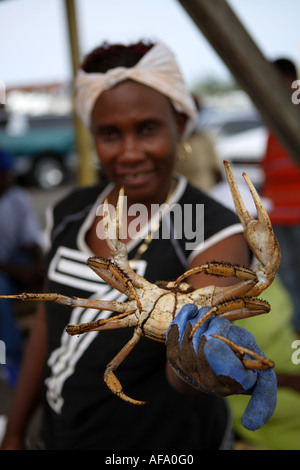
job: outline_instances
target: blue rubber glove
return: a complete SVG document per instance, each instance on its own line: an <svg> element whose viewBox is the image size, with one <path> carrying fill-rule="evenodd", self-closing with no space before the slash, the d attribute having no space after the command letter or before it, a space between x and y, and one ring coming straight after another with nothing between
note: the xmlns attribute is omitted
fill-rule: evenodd
<svg viewBox="0 0 300 470"><path fill-rule="evenodd" d="M265 357L263 353L257 345L252 334L246 330L234 325L228 320L219 316L207 320L195 333L191 341L189 337L193 327L210 308L202 307L199 311L195 304L187 304L179 312L170 326L166 336L167 357L170 364L182 379L201 391L222 396L237 394L250 394L251 398L241 420L244 427L250 430L256 430L265 424L271 417L276 407L277 395L277 381L274 369L258 370L247 369L231 348L221 340L210 336L216 334L229 339L234 343L249 349ZM246 354L249 359L254 359L250 355Z"/></svg>

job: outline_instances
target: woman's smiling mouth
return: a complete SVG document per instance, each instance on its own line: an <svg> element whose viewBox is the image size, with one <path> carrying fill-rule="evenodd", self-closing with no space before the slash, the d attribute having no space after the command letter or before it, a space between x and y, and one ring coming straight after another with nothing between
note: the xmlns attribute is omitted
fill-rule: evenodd
<svg viewBox="0 0 300 470"><path fill-rule="evenodd" d="M139 186L144 185L149 182L149 180L153 178L154 172L154 170L141 171L137 171L133 170L132 172L125 173L118 175L119 179L121 179L124 185L131 186Z"/></svg>

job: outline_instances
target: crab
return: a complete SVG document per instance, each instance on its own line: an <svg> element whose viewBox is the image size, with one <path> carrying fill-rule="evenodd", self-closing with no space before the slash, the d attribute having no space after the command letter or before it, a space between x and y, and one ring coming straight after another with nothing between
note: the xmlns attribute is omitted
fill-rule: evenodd
<svg viewBox="0 0 300 470"><path fill-rule="evenodd" d="M209 262L201 266L188 270L174 281L170 282L152 284L133 271L128 260L126 246L121 240L121 219L123 208L124 190L120 190L118 202L114 216L110 217L107 199L104 204L103 223L107 242L112 258L92 257L87 260L88 266L106 282L128 297L127 302L107 301L95 299L70 298L56 293L48 293L34 294L26 293L10 296L15 299L25 300L50 301L73 307L77 306L115 312L115 316L77 325L67 325L66 332L71 335L79 335L94 331L133 327L132 337L106 367L104 374L104 380L109 389L120 398L135 405L141 405L146 402L130 398L125 392L115 373L119 366L133 349L142 336L161 342L165 342L167 331L173 320L185 304L195 303L198 308L209 306L209 310L193 328L190 334L190 340L201 325L214 315L220 315L231 321L270 312L270 306L268 302L255 298L272 283L280 262L280 249L276 239L267 213L249 177L244 173L243 175L251 193L257 210L257 219L253 218L247 210L240 195L238 187L228 162L224 162L227 178L238 215L244 230L244 236L258 262L253 269L227 263ZM248 369L266 369L274 367L272 361L219 336L219 339L227 343ZM190 275L202 272L211 275L232 276L241 280L231 286L223 287L211 286L195 289L185 281ZM245 357L245 354L250 355L251 359Z"/></svg>

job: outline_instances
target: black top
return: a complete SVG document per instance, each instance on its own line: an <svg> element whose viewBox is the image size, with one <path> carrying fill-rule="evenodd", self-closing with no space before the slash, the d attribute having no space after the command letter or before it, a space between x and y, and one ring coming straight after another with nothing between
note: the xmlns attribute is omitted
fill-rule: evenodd
<svg viewBox="0 0 300 470"><path fill-rule="evenodd" d="M42 447L49 449L132 449L169 450L217 449L221 444L228 422L227 408L223 399L208 394L182 395L171 388L165 379L165 345L143 338L119 367L116 374L122 384L126 394L135 399L148 401L147 405L137 406L125 402L112 394L103 381L103 374L106 366L133 335L131 328L87 333L80 336L69 336L65 331L67 324L83 323L112 313L77 307L73 309L48 302L46 306L48 333L49 356L45 373L45 391L43 424L41 433ZM240 232L241 228L236 215L195 188L188 185L184 179L180 179L172 199L175 210L164 214L160 232L165 238L155 236L145 253L132 267L149 281L176 279L184 271L195 252L191 239L191 233L199 233L204 228L204 243L199 244L202 251L209 244L215 243L230 234ZM54 208L48 232L51 245L49 250L48 291L66 295L123 301L126 297L103 282L86 264L86 259L92 255L85 243L85 235L95 216L98 204L102 202L110 187L96 187L77 189ZM133 258L143 240L139 239L128 245L129 260ZM187 225L185 230L181 230L178 213L181 209ZM204 227L200 207L204 203Z"/></svg>

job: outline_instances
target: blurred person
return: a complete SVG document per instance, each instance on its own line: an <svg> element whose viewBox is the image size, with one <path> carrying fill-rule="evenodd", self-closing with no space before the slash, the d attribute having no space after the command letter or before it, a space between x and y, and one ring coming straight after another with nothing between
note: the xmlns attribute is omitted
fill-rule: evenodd
<svg viewBox="0 0 300 470"><path fill-rule="evenodd" d="M300 236L300 167L297 165L284 147L273 133L269 132L266 151L261 163L264 175L264 179L261 190L262 197L268 199L270 205L269 212L269 216L273 226L275 234L279 242L282 253L281 263L279 269L279 273L282 281L290 293L294 308L292 323L296 332L300 335L300 291L299 287L300 271L300 248L299 244ZM274 61L273 64L286 85L291 89L292 84L297 78L297 72L294 63L285 57Z"/></svg>
<svg viewBox="0 0 300 470"><path fill-rule="evenodd" d="M129 260L133 268L150 282L175 279L187 269L203 264L212 259L243 265L249 265L249 249L242 234L242 226L234 213L188 183L185 178L174 174L178 142L192 131L196 111L172 52L162 43L152 44L140 42L128 46L104 44L87 55L78 72L76 83L76 109L85 125L91 132L102 171L110 182L86 188L78 188L54 207L48 217L48 279L47 292L57 292L64 295L105 300L124 300L122 295L90 271L85 260L90 256L111 257L106 241L97 231L100 219L97 211L106 197L111 205L116 206L120 187L125 187L127 220L132 220L131 208L138 202L148 209L154 204L188 204L194 208L198 203L205 204L204 241L193 247L188 247L186 235L176 241L173 232L169 238L156 237L157 219L147 212L148 220L143 221L141 229L143 237L125 238ZM17 389L13 400L3 444L3 449L20 449L25 447L26 425L42 394L42 418L38 449L144 449L169 449L211 450L228 448L231 444L231 419L225 399L197 391L182 380L166 362L166 344L142 338L118 370L118 376L128 395L140 397L148 402L145 406L133 406L116 397L100 379L107 365L133 335L130 328L88 333L82 336L69 336L65 330L68 324L104 318L105 312L78 306L74 308L51 302L41 302L29 342ZM196 288L214 284L220 286L232 285L233 279L200 275L190 276L189 282ZM168 216L164 212L160 220L161 225Z"/></svg>
<svg viewBox="0 0 300 470"><path fill-rule="evenodd" d="M14 165L12 156L5 149L0 149L0 217L1 221L0 230L0 293L9 295L28 288L34 289L42 286L44 271L43 257L41 247L41 231L27 192L15 184L13 175ZM0 303L0 339L5 342L6 356L6 363L0 366L0 375L11 385L15 385L22 356L23 336L17 321L12 300L6 299Z"/></svg>

